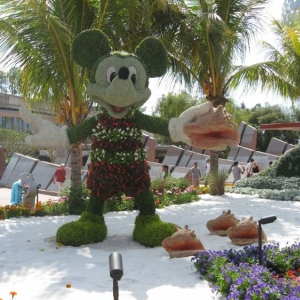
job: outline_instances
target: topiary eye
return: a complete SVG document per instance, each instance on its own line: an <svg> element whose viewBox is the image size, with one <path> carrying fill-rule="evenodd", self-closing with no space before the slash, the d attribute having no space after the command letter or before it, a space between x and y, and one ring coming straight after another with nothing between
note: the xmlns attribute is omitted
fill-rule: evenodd
<svg viewBox="0 0 300 300"><path fill-rule="evenodd" d="M137 79L136 73L137 73L135 68L131 66L127 69L129 69L129 77L131 80L133 84L135 84Z"/></svg>
<svg viewBox="0 0 300 300"><path fill-rule="evenodd" d="M107 73L107 79L108 83L111 83L116 76L117 76L117 72L115 67L113 66L112 66L108 68Z"/></svg>

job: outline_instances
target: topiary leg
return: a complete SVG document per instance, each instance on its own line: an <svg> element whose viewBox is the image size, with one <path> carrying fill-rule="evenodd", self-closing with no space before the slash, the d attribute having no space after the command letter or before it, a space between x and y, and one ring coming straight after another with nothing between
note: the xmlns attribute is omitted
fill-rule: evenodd
<svg viewBox="0 0 300 300"><path fill-rule="evenodd" d="M61 226L58 230L56 236L56 243L62 243L63 245L78 246L100 242L104 240L107 234L107 228L105 224L104 217L102 216L96 215L89 212L84 212L78 221L68 223Z"/></svg>
<svg viewBox="0 0 300 300"><path fill-rule="evenodd" d="M149 188L147 190L141 193L134 198L137 205L141 214L144 215L154 215L155 213L155 204L153 195Z"/></svg>
<svg viewBox="0 0 300 300"><path fill-rule="evenodd" d="M87 212L82 213L78 221L68 223L61 226L58 230L56 236L56 241L64 245L77 246L94 243L101 242L106 238L107 233L107 229L103 215L104 199L92 193L87 207Z"/></svg>
<svg viewBox="0 0 300 300"><path fill-rule="evenodd" d="M91 193L90 195L90 199L89 199L87 207L87 211L88 211L94 214L99 215L103 215L103 214L105 199L98 195L94 193Z"/></svg>
<svg viewBox="0 0 300 300"><path fill-rule="evenodd" d="M148 247L152 247L161 246L162 241L166 238L172 235L175 231L176 225L172 223L166 223L161 221L159 216L155 212L155 206L153 194L150 190L146 190L134 198L140 210L140 214L136 218L135 223L135 227L133 233L133 239L139 243Z"/></svg>
<svg viewBox="0 0 300 300"><path fill-rule="evenodd" d="M175 231L176 225L172 223L168 223L162 222L157 214L151 215L145 215L139 214L136 218L135 223L135 227L133 233L133 240L134 240L143 245L149 247L154 247L161 246L162 242L165 238L170 237Z"/></svg>

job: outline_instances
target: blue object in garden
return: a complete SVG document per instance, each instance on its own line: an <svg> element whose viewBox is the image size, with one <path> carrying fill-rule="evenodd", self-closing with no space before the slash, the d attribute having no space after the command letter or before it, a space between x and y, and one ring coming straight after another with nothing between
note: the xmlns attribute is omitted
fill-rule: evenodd
<svg viewBox="0 0 300 300"><path fill-rule="evenodd" d="M11 199L10 201L12 205L21 205L22 203L22 192L23 188L22 181L20 178L19 180L13 183L11 191Z"/></svg>
<svg viewBox="0 0 300 300"><path fill-rule="evenodd" d="M31 206L32 211L34 209L34 205L35 197L37 194L37 185L34 181L33 175L30 173L25 172L20 175L20 179L14 183L13 183L11 191L11 199L10 201L12 205L27 205ZM22 194L24 194L23 198ZM23 200L24 197L24 202Z"/></svg>

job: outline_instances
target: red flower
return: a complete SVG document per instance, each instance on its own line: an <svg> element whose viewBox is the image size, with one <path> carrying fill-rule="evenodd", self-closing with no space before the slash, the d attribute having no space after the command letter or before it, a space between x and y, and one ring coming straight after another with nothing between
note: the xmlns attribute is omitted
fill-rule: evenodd
<svg viewBox="0 0 300 300"><path fill-rule="evenodd" d="M296 277L294 271L290 270L289 271L288 269L287 274L289 277L290 278L295 278Z"/></svg>

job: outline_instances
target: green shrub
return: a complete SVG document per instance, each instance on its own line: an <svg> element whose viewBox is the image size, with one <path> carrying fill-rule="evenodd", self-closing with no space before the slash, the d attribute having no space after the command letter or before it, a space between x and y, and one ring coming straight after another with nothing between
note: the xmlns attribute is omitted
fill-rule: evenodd
<svg viewBox="0 0 300 300"><path fill-rule="evenodd" d="M154 247L161 246L162 241L166 238L172 235L175 231L176 225L172 223L166 223L162 222L157 214L153 215L143 215L139 214L136 218L135 223L135 227L133 233L133 240L134 240L143 245L149 247Z"/></svg>
<svg viewBox="0 0 300 300"><path fill-rule="evenodd" d="M300 175L300 145L297 145L287 151L276 160L273 164L271 170L270 170L268 175L272 177L277 177L281 176L288 177L299 177Z"/></svg>
<svg viewBox="0 0 300 300"><path fill-rule="evenodd" d="M107 234L107 228L103 216L95 215L88 212L84 212L78 221L68 223L61 226L58 230L56 236L56 242L62 244L66 246L78 246L100 242L104 240Z"/></svg>
<svg viewBox="0 0 300 300"><path fill-rule="evenodd" d="M236 182L235 187L239 189L242 188L263 189L274 190L299 190L300 182L300 145L296 145L278 158L272 165L272 166L254 176L249 178L245 178Z"/></svg>
<svg viewBox="0 0 300 300"><path fill-rule="evenodd" d="M227 171L225 169L221 169L221 170L213 172L213 170L208 176L208 181L210 188L210 195L223 195L225 192L225 182L229 175Z"/></svg>
<svg viewBox="0 0 300 300"><path fill-rule="evenodd" d="M166 188L168 184L168 182L171 178L171 176L170 176L166 178L160 178L154 179L151 183L151 188L154 190L162 193Z"/></svg>
<svg viewBox="0 0 300 300"><path fill-rule="evenodd" d="M89 196L89 191L85 188L84 184L78 188L74 188L72 185L70 188L65 189L62 195L67 195L68 199L68 201L69 213L72 214L79 215L86 210L87 204L86 200Z"/></svg>
<svg viewBox="0 0 300 300"><path fill-rule="evenodd" d="M46 215L53 216L57 216L68 215L69 213L69 207L67 199L66 200L62 200L62 202L55 202L50 200L43 204ZM34 212L33 215L36 215ZM63 197L65 197L64 195Z"/></svg>
<svg viewBox="0 0 300 300"><path fill-rule="evenodd" d="M181 189L181 190L185 190L186 189L191 185L189 180L185 178L175 178L175 181L174 179L172 188L175 187L177 187Z"/></svg>
<svg viewBox="0 0 300 300"><path fill-rule="evenodd" d="M200 198L198 192L198 190L191 187L189 187L184 190L182 190L176 187L173 188L169 190L165 190L163 193L155 192L154 197L155 204L157 208L161 208L172 205L177 204L179 204L190 203L194 201L198 201Z"/></svg>
<svg viewBox="0 0 300 300"><path fill-rule="evenodd" d="M254 176L249 178L245 178L236 182L235 187L241 188L244 187L259 189L279 189L277 190L286 189L299 189L300 183L300 177L284 177L282 176L278 177L262 176L256 175Z"/></svg>
<svg viewBox="0 0 300 300"><path fill-rule="evenodd" d="M112 211L121 211L132 210L135 208L134 205L134 198L130 197L122 196L121 197L117 197L109 199L105 202L104 207L104 213L106 213Z"/></svg>
<svg viewBox="0 0 300 300"><path fill-rule="evenodd" d="M4 220L7 219L7 214L5 208L1 207L0 208L0 220Z"/></svg>
<svg viewBox="0 0 300 300"><path fill-rule="evenodd" d="M6 210L7 218L18 218L24 216L24 217L30 215L30 209L28 207L22 206L16 206L12 205L10 206L6 206Z"/></svg>
<svg viewBox="0 0 300 300"><path fill-rule="evenodd" d="M183 190L190 186L190 182L185 178L176 178L174 177L170 176L166 178L158 178L152 181L151 183L151 187L152 189L157 191L162 192L166 189L171 189L175 187L177 187Z"/></svg>

